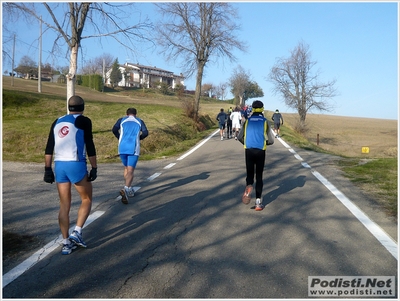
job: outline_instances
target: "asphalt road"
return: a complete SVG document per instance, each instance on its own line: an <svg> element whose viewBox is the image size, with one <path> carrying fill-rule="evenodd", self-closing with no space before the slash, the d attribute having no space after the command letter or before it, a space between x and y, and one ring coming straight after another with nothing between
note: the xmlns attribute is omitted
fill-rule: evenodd
<svg viewBox="0 0 400 301"><path fill-rule="evenodd" d="M99 164L98 177L94 183L94 199L92 213L101 215L85 227L83 233L88 249L78 249L68 256L61 255L61 246L32 260L32 251L3 262L3 298L275 298L308 298L308 276L397 276L397 259L315 175L321 175L356 205L389 236L397 240L397 224L383 213L372 200L346 180L334 166L335 157L287 148L278 140L268 148L264 176L263 203L267 206L260 213L250 209L254 202L244 206L240 200L245 186L244 147L234 139L221 141L216 134L187 156L145 162L140 160L135 173L135 186L140 187L132 201L126 206L116 198L123 181L121 164ZM55 241L60 233L57 220L58 204L56 185L43 183L43 165L3 162L3 229L38 237L43 246ZM30 259L31 264L23 273L4 284L5 277ZM70 220L75 221L80 198L74 193Z"/></svg>

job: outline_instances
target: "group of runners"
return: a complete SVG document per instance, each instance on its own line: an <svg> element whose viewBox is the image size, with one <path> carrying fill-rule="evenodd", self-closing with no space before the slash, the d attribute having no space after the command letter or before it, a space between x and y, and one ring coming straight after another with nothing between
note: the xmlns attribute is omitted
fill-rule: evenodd
<svg viewBox="0 0 400 301"><path fill-rule="evenodd" d="M96 149L93 141L92 124L91 120L83 114L85 106L84 100L79 96L72 96L68 102L68 114L57 118L51 125L45 151L45 164L44 181L51 184L56 181L60 199L59 224L62 235L62 254L67 255L79 246L86 249L86 245L82 237L82 229L90 213L92 204L92 183L97 177L97 160ZM269 125L264 115L263 103L258 100L253 102L252 106L229 108L227 114L222 108L217 116L219 124L221 139L228 138L234 138L244 144L246 161L246 188L242 198L243 204L249 204L254 182L254 178L256 174L256 202L254 208L258 211L263 209L261 196L262 190L262 173L265 159L266 141ZM128 108L124 117L119 118L113 127L112 132L118 140L118 152L124 167L124 174L125 186L120 191L121 199L124 204L128 204L128 198L134 196L132 184L134 173L140 152L140 141L148 136L148 131L144 122L136 116L137 112L136 108ZM72 184L74 185L81 198L81 202L75 227L71 234L69 233ZM272 118L278 137L280 122L284 120L277 109ZM90 172L87 169L87 158L91 166ZM52 167L54 158L54 172Z"/></svg>
<svg viewBox="0 0 400 301"><path fill-rule="evenodd" d="M245 106L241 107L237 105L233 110L231 106L226 114L225 110L222 107L216 118L219 122L220 136L222 141L225 137L228 139L234 138L236 141L240 130L241 125L244 121L248 119L252 112L252 106ZM283 125L283 118L281 114L278 109L277 109L272 116L272 119L274 123L274 130L276 138L280 137L280 126Z"/></svg>

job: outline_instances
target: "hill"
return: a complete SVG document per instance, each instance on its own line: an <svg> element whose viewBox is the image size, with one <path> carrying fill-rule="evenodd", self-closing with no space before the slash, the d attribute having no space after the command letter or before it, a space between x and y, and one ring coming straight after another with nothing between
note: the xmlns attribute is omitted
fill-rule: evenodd
<svg viewBox="0 0 400 301"><path fill-rule="evenodd" d="M307 115L308 130L304 137L293 131L297 118L297 114L287 114L283 112L284 124L282 128L282 138L293 146L342 156L343 160L338 163L340 168L345 171L345 175L367 192L374 196L393 216L397 216L397 121L312 114ZM110 130L116 120L123 115L128 107L134 106L138 109L138 113L145 121L151 135L143 141L141 160L151 159L176 155L184 152L217 128L215 118L221 107L229 109L230 103L211 99L201 99L200 112L205 127L200 132L198 125L184 115L184 101L174 96L166 96L150 90L114 90L103 93L94 91L77 85L76 93L84 98L87 102L85 113L93 120L93 129L99 163L118 162L117 143ZM12 87L10 77L3 77L3 160L8 161L33 162L43 162L43 154L49 128L54 119L66 113L66 85L42 82L42 93L38 94L38 82L33 80L15 79ZM273 112L265 105L267 119L271 117ZM369 147L369 153L362 153L362 147ZM319 133L319 145L316 144Z"/></svg>
<svg viewBox="0 0 400 301"><path fill-rule="evenodd" d="M386 120L367 118L349 117L320 114L308 114L306 121L308 130L305 134L305 138L313 145L318 145L320 149L335 154L347 157L380 158L397 158L398 148L398 126L396 120ZM121 103L119 115L124 113L124 104L131 106L144 105L165 106L181 110L183 105L181 100L174 96L168 96L156 93L150 90L114 90L102 93L78 85L75 92L87 101L114 103ZM11 83L11 78L3 75L3 89L19 91L38 92L38 82L33 80L27 80L15 78L13 87ZM222 106L227 108L232 105L225 102L210 99L206 101L202 101L200 105L200 114L210 116L211 121L214 122L214 117ZM66 97L66 89L65 84L58 84L46 82L42 82L42 94ZM285 127L294 128L298 118L297 114L282 112L285 123L283 129L283 139L285 135ZM155 128L163 128L162 124L175 124L177 116L169 120L164 118L156 122ZM270 118L272 114L266 103L266 117ZM369 153L361 152L364 147L369 147ZM162 115L162 113L155 110L155 114Z"/></svg>
<svg viewBox="0 0 400 301"><path fill-rule="evenodd" d="M307 140L316 145L319 138L319 147L329 152L348 157L379 158L397 158L398 150L398 133L396 120L385 120L369 118L350 117L315 114L308 114L306 119L308 131L304 134ZM284 120L290 125L296 124L297 114L283 114ZM369 148L369 153L363 153L362 150L365 146Z"/></svg>

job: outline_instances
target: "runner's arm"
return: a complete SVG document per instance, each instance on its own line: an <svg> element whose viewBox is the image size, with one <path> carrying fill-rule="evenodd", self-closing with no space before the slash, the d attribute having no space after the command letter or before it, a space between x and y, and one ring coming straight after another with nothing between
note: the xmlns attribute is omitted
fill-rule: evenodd
<svg viewBox="0 0 400 301"><path fill-rule="evenodd" d="M92 128L92 123L91 121L88 117L81 115L76 118L75 122L75 126L80 129L84 130L84 140L88 157L91 157L96 156L96 151L93 139Z"/></svg>
<svg viewBox="0 0 400 301"><path fill-rule="evenodd" d="M45 150L45 155L51 155L52 157L54 149L55 145L54 132L54 128L57 120L55 120L51 126L49 133L47 142ZM51 167L51 164L50 165Z"/></svg>
<svg viewBox="0 0 400 301"><path fill-rule="evenodd" d="M143 120L139 120L141 121L141 129L140 140L141 140L145 139L148 135L148 130Z"/></svg>
<svg viewBox="0 0 400 301"><path fill-rule="evenodd" d="M120 131L120 126L122 119L121 117L120 119L118 119L116 123L114 125L112 129L112 131L114 135L118 140L120 136L120 134L119 129Z"/></svg>

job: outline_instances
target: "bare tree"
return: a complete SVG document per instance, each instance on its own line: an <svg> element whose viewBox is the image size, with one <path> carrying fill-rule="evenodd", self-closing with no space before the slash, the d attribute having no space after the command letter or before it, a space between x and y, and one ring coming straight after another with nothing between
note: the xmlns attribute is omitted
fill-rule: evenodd
<svg viewBox="0 0 400 301"><path fill-rule="evenodd" d="M333 80L326 83L319 82L320 72L312 73L311 70L317 63L311 60L311 54L309 50L309 46L303 42L299 42L299 44L292 50L290 58L279 58L269 73L268 80L274 84L274 90L275 94L281 94L284 99L286 105L297 110L300 118L300 125L304 126L307 112L312 109L316 109L322 111L329 111L333 108L327 101L337 95L334 86L337 80Z"/></svg>
<svg viewBox="0 0 400 301"><path fill-rule="evenodd" d="M239 64L237 68L233 70L233 73L229 79L229 84L231 88L231 93L234 95L235 99L235 105L243 105L244 103L244 99L245 93L250 81L250 77L251 77L250 71L245 71L243 67Z"/></svg>
<svg viewBox="0 0 400 301"><path fill-rule="evenodd" d="M212 96L214 89L214 88L213 84L209 83L204 83L203 85L202 83L202 88L201 90L203 95L205 95L209 97L213 97Z"/></svg>
<svg viewBox="0 0 400 301"><path fill-rule="evenodd" d="M97 66L101 66L102 71L100 72L103 72L103 67L106 69L110 69L112 66L115 59L112 55L108 53L104 53L104 54L100 56L95 58L94 61L96 65Z"/></svg>
<svg viewBox="0 0 400 301"><path fill-rule="evenodd" d="M14 70L19 74L25 76L23 77L28 78L32 76L37 76L38 74L38 66L36 62L31 58L28 56L23 56L20 61L18 65Z"/></svg>
<svg viewBox="0 0 400 301"><path fill-rule="evenodd" d="M57 34L53 47L54 52L55 51L63 48L63 42L67 44L68 48L66 52L69 53L70 59L69 71L67 75L67 100L75 94L75 85L77 69L78 55L82 40L89 38L94 38L111 37L118 43L134 52L135 50L135 42L149 40L144 32L152 27L146 18L143 22L132 25L126 23L136 19L132 17L132 3L94 2L85 3L67 2L63 3L53 2L34 3L14 2L7 2L2 5L6 10L14 15L20 13L28 20L32 18L39 20L43 19L43 24L49 29L54 30ZM39 12L39 6L42 6L41 13L47 12L47 16L42 16ZM84 28L88 35L83 35Z"/></svg>
<svg viewBox="0 0 400 301"><path fill-rule="evenodd" d="M194 119L198 118L199 107L203 74L207 63L213 58L228 58L231 62L237 60L232 52L236 49L244 51L246 47L243 42L238 40L236 31L241 28L235 23L238 19L237 12L230 3L208 2L171 2L169 3L160 3L156 4L160 12L165 19L156 27L158 35L157 43L162 47L162 52L165 56L167 60L177 60L181 61L185 76L189 79L196 71L196 84L194 100Z"/></svg>
<svg viewBox="0 0 400 301"><path fill-rule="evenodd" d="M218 99L224 100L227 94L227 90L228 84L226 83L221 83L216 87Z"/></svg>
<svg viewBox="0 0 400 301"><path fill-rule="evenodd" d="M102 74L102 69L101 65L97 65L94 59L91 59L87 61L82 65L80 74L88 75L89 74Z"/></svg>
<svg viewBox="0 0 400 301"><path fill-rule="evenodd" d="M104 54L100 56L93 59L91 59L85 62L81 69L82 70L82 74L96 74L103 75L103 66L105 69L109 69L112 67L113 63L116 60L109 54Z"/></svg>

